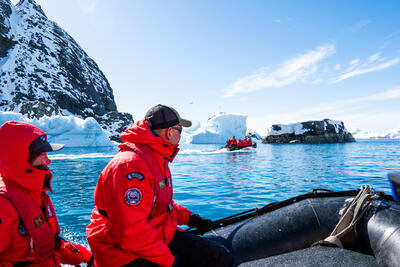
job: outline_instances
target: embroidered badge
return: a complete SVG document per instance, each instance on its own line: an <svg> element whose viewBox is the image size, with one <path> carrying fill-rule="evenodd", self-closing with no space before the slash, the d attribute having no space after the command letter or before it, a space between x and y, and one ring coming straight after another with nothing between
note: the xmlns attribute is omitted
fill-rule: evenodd
<svg viewBox="0 0 400 267"><path fill-rule="evenodd" d="M132 179L136 179L140 181L144 179L144 177L141 173L137 172L132 172L126 175L127 179L131 181Z"/></svg>
<svg viewBox="0 0 400 267"><path fill-rule="evenodd" d="M166 187L165 181L164 180L160 180L158 183L160 189L162 189Z"/></svg>
<svg viewBox="0 0 400 267"><path fill-rule="evenodd" d="M18 225L18 233L22 236L27 236L28 234L28 232L22 220L20 218Z"/></svg>
<svg viewBox="0 0 400 267"><path fill-rule="evenodd" d="M34 219L34 223L36 227L37 228L41 226L44 222L42 215L39 215L38 217Z"/></svg>
<svg viewBox="0 0 400 267"><path fill-rule="evenodd" d="M53 217L53 213L50 204L49 206L48 204L47 209L48 218L52 218Z"/></svg>
<svg viewBox="0 0 400 267"><path fill-rule="evenodd" d="M132 206L134 206L139 205L142 199L142 192L137 188L133 188L133 187L127 189L124 194L124 199L127 205Z"/></svg>

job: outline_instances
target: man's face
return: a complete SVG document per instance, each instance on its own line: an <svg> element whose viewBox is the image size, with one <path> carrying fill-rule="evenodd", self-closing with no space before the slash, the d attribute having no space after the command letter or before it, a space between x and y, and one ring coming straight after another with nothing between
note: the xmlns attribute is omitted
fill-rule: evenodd
<svg viewBox="0 0 400 267"><path fill-rule="evenodd" d="M40 154L36 159L32 161L31 165L36 168L44 170L48 170L49 169L48 166L51 162L47 155L47 152L44 152Z"/></svg>
<svg viewBox="0 0 400 267"><path fill-rule="evenodd" d="M169 138L168 142L173 145L175 145L179 143L181 136L182 128L183 127L179 125L175 125L167 129L167 133Z"/></svg>

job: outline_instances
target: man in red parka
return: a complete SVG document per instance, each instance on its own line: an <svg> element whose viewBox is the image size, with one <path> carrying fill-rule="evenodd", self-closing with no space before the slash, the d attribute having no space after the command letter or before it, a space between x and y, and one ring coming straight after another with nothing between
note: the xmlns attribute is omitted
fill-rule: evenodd
<svg viewBox="0 0 400 267"><path fill-rule="evenodd" d="M64 240L59 236L60 229L52 203L46 191L52 192L50 184L52 175L48 167L51 162L47 156L47 152L55 151L61 149L65 145L49 144L46 139L46 134L37 127L28 123L15 121L10 121L3 124L0 128L0 267L23 266L60 266L60 263L76 265L90 260L91 254L84 246Z"/></svg>
<svg viewBox="0 0 400 267"><path fill-rule="evenodd" d="M181 118L175 109L164 105L157 105L148 111L144 119L137 122L128 128L121 136L123 144L119 146L121 150L109 163L101 173L94 193L95 207L92 214L91 222L87 229L88 241L98 266L232 266L233 256L222 246L208 239L178 230L177 225L188 225L206 231L213 224L211 220L199 216L176 203L172 200L173 190L171 175L168 165L174 158L178 152L178 145L182 127L191 127L191 122Z"/></svg>

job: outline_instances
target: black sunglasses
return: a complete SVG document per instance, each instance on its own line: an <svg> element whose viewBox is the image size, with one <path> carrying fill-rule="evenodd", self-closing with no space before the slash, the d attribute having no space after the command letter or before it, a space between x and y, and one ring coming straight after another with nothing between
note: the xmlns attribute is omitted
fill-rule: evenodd
<svg viewBox="0 0 400 267"><path fill-rule="evenodd" d="M169 127L176 130L180 133L182 133L183 128L180 126L171 126L173 127Z"/></svg>

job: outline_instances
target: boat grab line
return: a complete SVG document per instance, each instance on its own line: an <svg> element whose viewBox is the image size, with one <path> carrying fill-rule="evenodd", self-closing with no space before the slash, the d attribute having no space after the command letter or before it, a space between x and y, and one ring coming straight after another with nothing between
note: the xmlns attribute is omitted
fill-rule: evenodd
<svg viewBox="0 0 400 267"><path fill-rule="evenodd" d="M318 226L321 227L321 224L318 217L316 210L314 208L310 199L307 199L308 202L312 210L313 211L318 223Z"/></svg>

